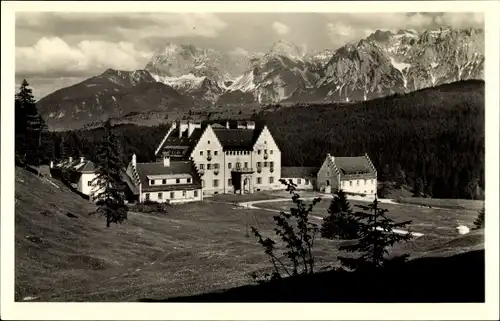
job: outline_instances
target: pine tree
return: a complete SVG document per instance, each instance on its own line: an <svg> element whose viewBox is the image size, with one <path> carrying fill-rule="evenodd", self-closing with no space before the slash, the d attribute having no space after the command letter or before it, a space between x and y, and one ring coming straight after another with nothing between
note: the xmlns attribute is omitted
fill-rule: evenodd
<svg viewBox="0 0 500 321"><path fill-rule="evenodd" d="M392 261L386 257L389 253L388 248L401 241L409 241L412 237L411 232L404 234L398 234L394 232L394 229L406 227L411 221L396 223L384 214L389 210L378 208L378 201L376 198L373 203L368 206L359 205L361 209L374 213L356 212L355 214L358 219L360 238L356 244L341 246L338 250L349 252L362 252L361 256L356 258L339 256L338 258L343 266L353 270L356 270L382 267Z"/></svg>
<svg viewBox="0 0 500 321"><path fill-rule="evenodd" d="M351 208L346 195L342 190L338 190L332 200L328 211L329 215L324 218L321 227L321 233L322 237L332 239L354 239L358 237L358 223L355 217L353 216Z"/></svg>
<svg viewBox="0 0 500 321"><path fill-rule="evenodd" d="M42 159L44 151L42 141L42 134L47 131L46 125L42 118L38 113L36 106L36 102L31 89L27 81L24 78L19 91L15 96L15 123L16 153L21 160L27 164L32 165L39 166Z"/></svg>
<svg viewBox="0 0 500 321"><path fill-rule="evenodd" d="M479 209L478 215L475 221L474 222L474 228L472 229L483 229L485 225L485 208L483 204L483 207L480 211Z"/></svg>
<svg viewBox="0 0 500 321"><path fill-rule="evenodd" d="M107 120L104 126L104 135L97 152L95 163L97 167L96 176L92 182L92 196L98 206L97 212L99 212L106 217L106 226L109 227L111 223L121 223L127 219L128 208L125 204L125 184L121 178L121 172L124 165L120 146L117 142L117 139L113 132L110 120Z"/></svg>

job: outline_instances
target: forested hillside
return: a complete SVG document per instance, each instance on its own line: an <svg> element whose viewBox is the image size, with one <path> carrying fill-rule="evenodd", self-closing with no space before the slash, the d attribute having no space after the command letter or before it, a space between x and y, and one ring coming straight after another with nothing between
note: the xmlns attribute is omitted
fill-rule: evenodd
<svg viewBox="0 0 500 321"><path fill-rule="evenodd" d="M463 81L417 91L404 95L397 95L354 104L307 105L282 108L272 108L254 115L254 120L266 122L282 150L282 165L287 166L319 166L327 153L337 156L353 156L368 153L378 170L380 179L394 181L412 186L417 193L439 198L482 198L484 185L484 81ZM136 153L139 161L154 160L154 151L168 129L168 125L150 127L131 125L121 125L114 128L123 145L125 155L129 160L132 153ZM102 136L102 129L57 133L52 133L55 145L54 156L68 155L74 157L83 155L92 159L94 152L93 144Z"/></svg>
<svg viewBox="0 0 500 321"><path fill-rule="evenodd" d="M484 81L464 81L422 90L404 95L397 95L350 105L309 105L307 109L300 106L279 109L272 112L263 112L255 118L271 125L270 130L276 138L282 151L282 164L286 166L316 166L321 163L327 153L337 156L353 156L368 153L378 170L380 179L398 181L416 188L420 192L440 198L481 198L484 185L484 140L485 136L484 119Z"/></svg>

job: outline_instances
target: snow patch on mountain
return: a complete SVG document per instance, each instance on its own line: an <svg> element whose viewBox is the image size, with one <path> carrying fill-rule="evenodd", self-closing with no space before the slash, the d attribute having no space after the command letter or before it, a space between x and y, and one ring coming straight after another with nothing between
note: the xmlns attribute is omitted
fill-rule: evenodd
<svg viewBox="0 0 500 321"><path fill-rule="evenodd" d="M256 88L256 84L254 82L254 75L253 71L250 71L245 74L237 78L234 82L228 89L230 91L234 91L239 90L243 92L246 92L254 90Z"/></svg>

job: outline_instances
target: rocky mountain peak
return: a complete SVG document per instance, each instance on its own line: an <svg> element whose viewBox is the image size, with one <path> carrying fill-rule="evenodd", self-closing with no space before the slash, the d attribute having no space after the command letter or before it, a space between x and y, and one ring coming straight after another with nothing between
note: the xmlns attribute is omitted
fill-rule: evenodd
<svg viewBox="0 0 500 321"><path fill-rule="evenodd" d="M277 40L279 41L275 42L268 53L272 55L278 55L286 57L292 59L301 59L304 55L304 54L301 48L294 44L290 42L283 40Z"/></svg>

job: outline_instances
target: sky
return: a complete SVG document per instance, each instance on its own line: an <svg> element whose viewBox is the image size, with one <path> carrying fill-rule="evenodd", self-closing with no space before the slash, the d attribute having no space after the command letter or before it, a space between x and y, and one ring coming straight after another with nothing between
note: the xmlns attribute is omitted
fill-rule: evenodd
<svg viewBox="0 0 500 321"><path fill-rule="evenodd" d="M441 27L466 28L484 28L484 15L479 13L297 13L119 13L17 12L16 17L15 42L16 70L16 88L24 78L31 84L36 100L58 89L69 86L101 73L108 68L123 70L143 69L154 52L169 42L180 44L192 44L201 48L210 48L230 53L241 52L267 52L277 40L283 40L296 44L308 52L338 48L347 42L363 38L378 29L387 30L411 29L419 31Z"/></svg>

